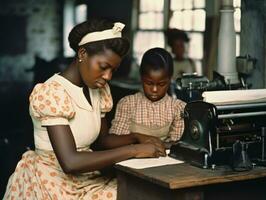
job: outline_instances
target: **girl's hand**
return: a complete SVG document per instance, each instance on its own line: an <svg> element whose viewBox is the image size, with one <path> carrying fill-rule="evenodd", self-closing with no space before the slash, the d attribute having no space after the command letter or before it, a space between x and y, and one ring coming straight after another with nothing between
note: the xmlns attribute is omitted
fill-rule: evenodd
<svg viewBox="0 0 266 200"><path fill-rule="evenodd" d="M131 146L134 148L135 153L135 157L138 158L156 157L164 156L166 155L165 152L163 152L154 145L150 143L145 143L147 144L136 144Z"/></svg>
<svg viewBox="0 0 266 200"><path fill-rule="evenodd" d="M143 144L147 144L149 143L155 145L158 150L158 152L159 150L162 156L166 156L165 150L165 146L163 142L163 141L160 140L160 138L152 136L142 134L138 133L134 133L135 136L138 142L138 143Z"/></svg>

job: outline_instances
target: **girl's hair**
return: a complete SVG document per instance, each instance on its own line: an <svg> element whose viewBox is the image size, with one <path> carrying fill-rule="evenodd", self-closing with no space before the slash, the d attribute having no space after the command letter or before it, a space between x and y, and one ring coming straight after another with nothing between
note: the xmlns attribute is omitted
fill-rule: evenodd
<svg viewBox="0 0 266 200"><path fill-rule="evenodd" d="M152 48L145 52L142 58L141 64L140 67L140 75L142 76L146 74L151 70L162 70L160 69L166 70L169 77L172 77L173 73L173 60L171 55L169 52L162 48Z"/></svg>
<svg viewBox="0 0 266 200"><path fill-rule="evenodd" d="M81 46L78 45L82 38L87 34L93 32L101 31L109 29L113 29L114 23L108 21L103 19L92 19L79 24L74 27L69 34L68 39L70 47L77 53L77 52L80 47L84 47L88 53L92 55L100 53L106 51L104 50L110 49L121 57L125 56L127 53L129 49L130 44L128 39L122 37L120 38L115 38L103 40L87 43Z"/></svg>

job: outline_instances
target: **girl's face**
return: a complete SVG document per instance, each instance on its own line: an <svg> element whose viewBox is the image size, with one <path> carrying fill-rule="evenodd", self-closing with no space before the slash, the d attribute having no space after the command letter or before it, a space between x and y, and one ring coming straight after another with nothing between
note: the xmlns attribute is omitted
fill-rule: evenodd
<svg viewBox="0 0 266 200"><path fill-rule="evenodd" d="M84 84L93 89L99 88L103 88L107 82L107 81L111 80L112 76L112 74L118 67L121 61L121 57L112 51L111 50L107 50L102 53L90 56L87 52L83 53L81 58L82 62L79 65L79 67L80 75Z"/></svg>
<svg viewBox="0 0 266 200"><path fill-rule="evenodd" d="M145 96L151 101L154 102L159 100L164 97L167 92L168 89L170 84L170 79L166 71L167 70L161 69L157 70L150 70L145 74L142 75L141 80L142 78L142 83Z"/></svg>

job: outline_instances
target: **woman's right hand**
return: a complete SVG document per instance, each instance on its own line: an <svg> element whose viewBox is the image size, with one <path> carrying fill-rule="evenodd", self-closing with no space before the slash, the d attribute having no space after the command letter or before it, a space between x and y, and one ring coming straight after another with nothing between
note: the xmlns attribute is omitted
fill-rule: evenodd
<svg viewBox="0 0 266 200"><path fill-rule="evenodd" d="M162 156L166 156L165 150L165 146L163 142L160 139L160 138L154 136L146 135L138 133L132 133L137 139L138 143L143 144L149 144L147 143L155 145L157 150L160 151L160 152Z"/></svg>
<svg viewBox="0 0 266 200"><path fill-rule="evenodd" d="M134 148L135 152L135 157L137 158L154 157L166 156L166 152L162 152L161 150L156 147L156 145L149 143L145 143L147 144L135 144L131 146Z"/></svg>

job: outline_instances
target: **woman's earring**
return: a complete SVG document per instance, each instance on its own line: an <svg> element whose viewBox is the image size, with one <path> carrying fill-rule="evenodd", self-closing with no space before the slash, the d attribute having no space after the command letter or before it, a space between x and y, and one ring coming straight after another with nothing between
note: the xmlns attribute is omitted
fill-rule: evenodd
<svg viewBox="0 0 266 200"><path fill-rule="evenodd" d="M80 59L77 61L80 63L83 61Z"/></svg>

